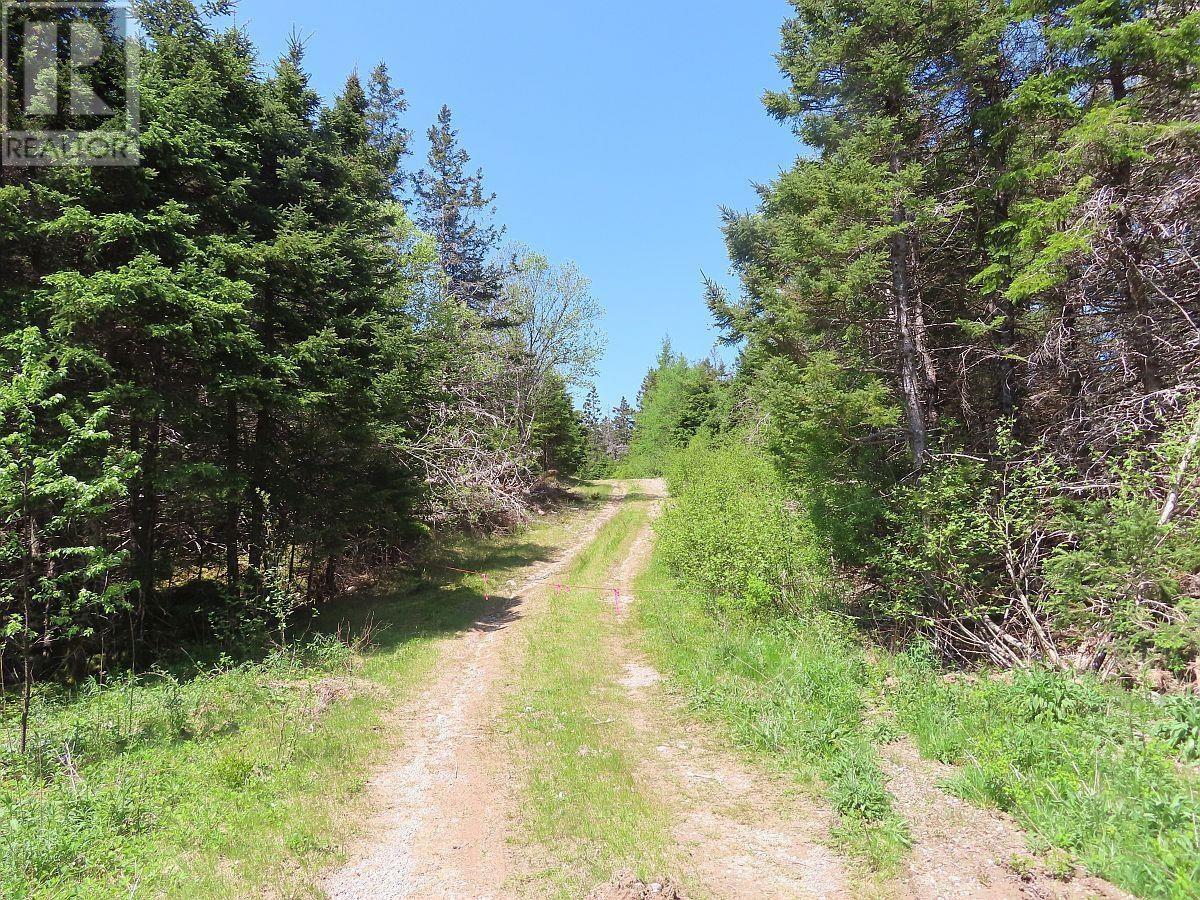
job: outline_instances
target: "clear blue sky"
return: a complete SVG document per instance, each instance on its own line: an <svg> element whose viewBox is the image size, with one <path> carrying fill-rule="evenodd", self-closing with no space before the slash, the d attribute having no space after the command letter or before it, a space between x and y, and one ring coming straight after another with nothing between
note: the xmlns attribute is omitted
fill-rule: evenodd
<svg viewBox="0 0 1200 900"><path fill-rule="evenodd" d="M707 356L716 337L703 303L701 271L733 284L719 228L719 206L746 208L755 203L751 182L771 180L801 149L789 130L768 118L759 101L763 89L781 84L773 57L788 6L784 0L664 0L585 2L574 0L424 0L242 0L237 20L248 26L266 61L280 53L293 26L308 39L307 63L317 89L330 97L355 67L365 74L381 59L410 97L409 126L418 136L415 158L424 159L424 133L442 103L451 105L463 144L498 197L499 220L508 227L507 239L530 245L556 261L574 260L592 280L596 296L607 310L608 351L596 383L606 405L634 395L665 334L690 358Z"/></svg>

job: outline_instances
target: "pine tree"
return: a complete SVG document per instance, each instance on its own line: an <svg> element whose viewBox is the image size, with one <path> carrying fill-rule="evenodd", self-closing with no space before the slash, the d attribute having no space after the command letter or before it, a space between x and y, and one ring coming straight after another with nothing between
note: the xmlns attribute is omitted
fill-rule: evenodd
<svg viewBox="0 0 1200 900"><path fill-rule="evenodd" d="M426 168L417 173L414 182L414 193L418 208L416 222L436 242L449 296L478 312L490 311L497 298L506 268L491 260L504 229L486 223L487 218L494 210L495 195L484 192L482 170L468 171L469 155L458 145L458 133L452 126L450 108L443 105L436 124L428 132L430 144Z"/></svg>
<svg viewBox="0 0 1200 900"><path fill-rule="evenodd" d="M372 72L368 83L366 120L369 131L369 146L380 155L381 165L387 174L394 195L398 197L403 193L407 177L401 167L404 157L409 154L410 132L402 124L404 114L409 106L403 89L394 87L386 64L380 63Z"/></svg>
<svg viewBox="0 0 1200 900"><path fill-rule="evenodd" d="M19 747L24 754L28 744L30 701L33 682L57 645L91 635L110 618L128 609L127 597L133 587L119 576L124 557L112 536L104 540L101 525L128 486L134 461L120 451L106 427L111 410L65 395L69 375L41 330L33 325L0 339L0 500L0 595L15 602L0 609L0 648L12 641L20 652L22 695ZM81 675L78 657L74 674ZM7 674L0 666L0 683Z"/></svg>
<svg viewBox="0 0 1200 900"><path fill-rule="evenodd" d="M583 423L593 434L599 426L601 419L600 403L598 391L594 384L589 387L581 413Z"/></svg>
<svg viewBox="0 0 1200 900"><path fill-rule="evenodd" d="M615 459L619 459L628 453L635 423L635 410L623 396L620 402L612 411L612 425L613 445L608 451Z"/></svg>

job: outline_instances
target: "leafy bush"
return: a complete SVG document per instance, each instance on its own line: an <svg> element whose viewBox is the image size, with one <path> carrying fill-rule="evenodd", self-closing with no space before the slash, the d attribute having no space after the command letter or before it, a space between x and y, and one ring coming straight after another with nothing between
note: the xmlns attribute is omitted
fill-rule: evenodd
<svg viewBox="0 0 1200 900"><path fill-rule="evenodd" d="M677 453L667 471L673 500L660 523L661 555L667 566L687 583L703 589L717 606L758 612L783 605L810 605L825 589L828 565L818 548L809 526L796 510L772 462L761 451L738 442L716 447L707 438L697 437L684 452Z"/></svg>
<svg viewBox="0 0 1200 900"><path fill-rule="evenodd" d="M842 816L850 816L869 822L882 821L891 811L890 795L885 778L873 754L849 749L830 766L832 781L828 796L832 806Z"/></svg>
<svg viewBox="0 0 1200 900"><path fill-rule="evenodd" d="M1196 599L1184 595L1180 587L1184 576L1200 568L1200 536L1195 525L1160 526L1160 506L1143 494L1144 472L1126 467L1119 475L1118 491L1112 498L1071 505L1059 519L1060 528L1071 538L1053 550L1045 561L1046 609L1063 626L1078 630L1099 629L1115 638L1118 648L1141 655L1174 672L1183 673L1200 649L1200 617Z"/></svg>
<svg viewBox="0 0 1200 900"><path fill-rule="evenodd" d="M1104 701L1093 683L1074 680L1061 673L1038 669L1019 671L1014 677L1013 686L1017 706L1024 720L1060 723L1078 720L1087 715L1096 713L1104 707Z"/></svg>
<svg viewBox="0 0 1200 900"><path fill-rule="evenodd" d="M1200 700L1194 695L1173 695L1161 698L1158 702L1160 713L1165 717L1155 725L1157 734L1169 744L1186 763L1200 761Z"/></svg>

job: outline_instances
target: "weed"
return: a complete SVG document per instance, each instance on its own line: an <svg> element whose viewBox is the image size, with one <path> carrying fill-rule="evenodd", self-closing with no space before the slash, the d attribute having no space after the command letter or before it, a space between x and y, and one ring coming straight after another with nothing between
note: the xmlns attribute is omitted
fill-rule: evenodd
<svg viewBox="0 0 1200 900"><path fill-rule="evenodd" d="M1200 760L1200 699L1193 695L1173 695L1162 698L1158 703L1163 719L1157 723L1156 730L1158 735L1167 741L1184 762L1195 762Z"/></svg>

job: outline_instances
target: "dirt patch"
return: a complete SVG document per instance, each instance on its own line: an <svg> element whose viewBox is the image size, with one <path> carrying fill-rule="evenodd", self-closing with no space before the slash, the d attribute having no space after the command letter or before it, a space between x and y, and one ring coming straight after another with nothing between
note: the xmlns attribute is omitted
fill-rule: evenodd
<svg viewBox="0 0 1200 900"><path fill-rule="evenodd" d="M920 758L917 748L905 740L885 748L882 761L898 811L907 820L915 843L907 865L907 883L915 895L922 897L955 898L1131 898L1129 894L1099 879L1081 874L1066 880L1059 880L1044 870L1030 852L1022 831L1014 820L995 811L983 810L943 791L938 785L953 774L953 768Z"/></svg>
<svg viewBox="0 0 1200 900"><path fill-rule="evenodd" d="M635 661L629 661L624 664L625 677L619 680L619 684L628 689L633 690L648 688L663 681L663 676L653 668Z"/></svg>
<svg viewBox="0 0 1200 900"><path fill-rule="evenodd" d="M593 889L587 896L586 900L651 900L688 900L682 891L667 879L644 882L631 873L623 873L612 880Z"/></svg>
<svg viewBox="0 0 1200 900"><path fill-rule="evenodd" d="M312 689L312 701L308 710L309 714L315 717L320 716L336 703L346 700L354 693L354 685L347 679L328 678L317 682Z"/></svg>

